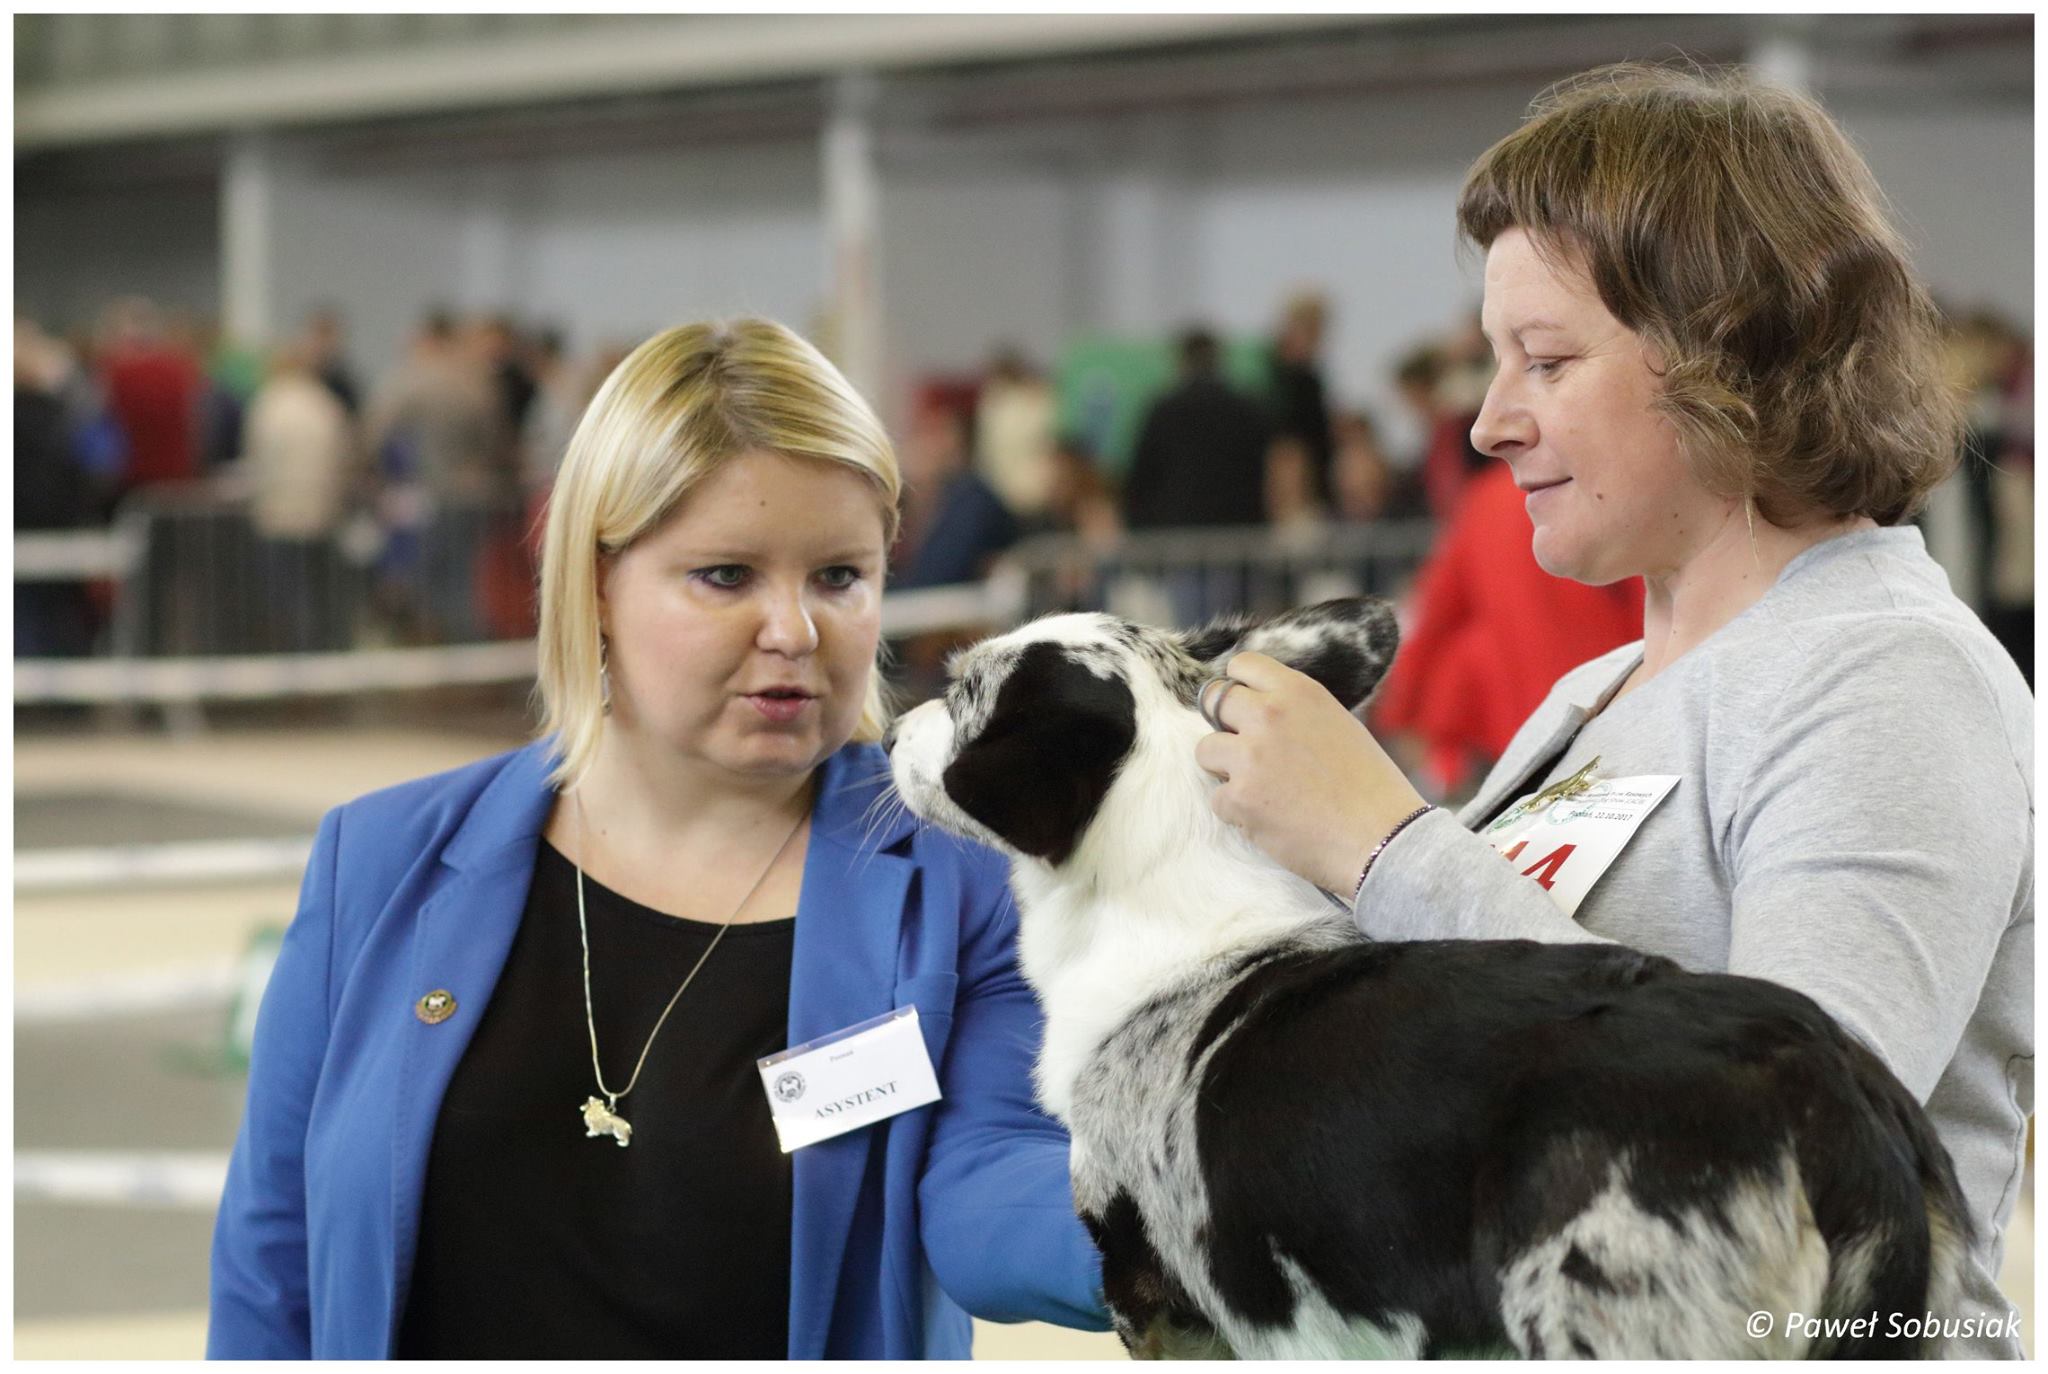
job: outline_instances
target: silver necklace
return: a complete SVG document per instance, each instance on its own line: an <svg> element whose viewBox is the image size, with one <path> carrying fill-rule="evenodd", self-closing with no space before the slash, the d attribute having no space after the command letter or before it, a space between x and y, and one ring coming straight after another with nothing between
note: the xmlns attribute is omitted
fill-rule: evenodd
<svg viewBox="0 0 2048 1374"><path fill-rule="evenodd" d="M807 810L788 834L767 865L676 990L647 1039L627 1084L616 1092L606 1088L600 1067L591 989L584 876L580 861L576 863L578 912L583 962L583 987L594 1074L602 1097L590 1096L580 1109L588 1138L611 1136L621 1148L628 1146L633 1128L616 1111L618 1100L632 1092L656 1037L676 1004L735 919L762 885L808 818ZM577 798L579 854L587 852L587 821L579 791Z"/></svg>

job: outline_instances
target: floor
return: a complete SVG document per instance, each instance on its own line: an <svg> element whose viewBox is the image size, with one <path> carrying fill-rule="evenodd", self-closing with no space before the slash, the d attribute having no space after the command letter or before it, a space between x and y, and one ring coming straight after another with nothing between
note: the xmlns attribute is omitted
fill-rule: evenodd
<svg viewBox="0 0 2048 1374"><path fill-rule="evenodd" d="M427 731L385 727L227 728L181 737L149 732L29 735L16 739L15 1349L16 1358L195 1358L203 1351L210 1219L244 1095L230 1020L243 998L251 941L288 921L295 903L298 855L324 809L377 787L466 762L519 742L501 719ZM977 1324L976 1356L997 1359L1122 1358L1115 1338L1042 1326ZM2020 1299L2031 1352L2032 1178L2008 1238L2007 1288ZM232 851L243 875L234 879L134 875L171 852L201 871Z"/></svg>

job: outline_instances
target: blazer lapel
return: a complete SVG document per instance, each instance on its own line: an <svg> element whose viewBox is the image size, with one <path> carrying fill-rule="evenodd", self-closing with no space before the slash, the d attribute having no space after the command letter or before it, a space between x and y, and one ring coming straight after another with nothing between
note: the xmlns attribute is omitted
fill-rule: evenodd
<svg viewBox="0 0 2048 1374"><path fill-rule="evenodd" d="M540 836L553 801L546 741L521 749L480 795L442 852L442 881L422 902L410 963L415 997L440 988L453 995L457 1012L435 1026L411 1016L404 1032L404 1065L393 1139L394 1290L389 1338L395 1340L407 1295L416 1248L425 1174L433 1133L448 1082L477 1027L516 936L528 894Z"/></svg>
<svg viewBox="0 0 2048 1374"><path fill-rule="evenodd" d="M850 746L825 761L799 899L790 991L789 1044L801 1044L884 1013L895 1006L899 940L915 862L900 851L916 823L897 806L878 824L866 818L884 790L885 756L873 746ZM834 1303L849 1230L875 1136L871 1126L799 1149L792 1159L793 1212L789 1347L790 1358L826 1358Z"/></svg>

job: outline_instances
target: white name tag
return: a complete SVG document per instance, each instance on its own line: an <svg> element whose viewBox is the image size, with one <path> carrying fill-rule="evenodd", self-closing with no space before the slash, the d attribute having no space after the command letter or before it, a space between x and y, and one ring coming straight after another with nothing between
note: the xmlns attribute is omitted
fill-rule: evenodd
<svg viewBox="0 0 2048 1374"><path fill-rule="evenodd" d="M1679 776L1639 776L1586 782L1585 786L1539 807L1529 807L1530 797L1518 802L1483 833L1487 841L1522 874L1537 882L1567 915L1574 915L1592 886L1619 855L1645 819L1681 780Z"/></svg>
<svg viewBox="0 0 2048 1374"><path fill-rule="evenodd" d="M783 1154L938 1100L941 1095L920 1029L915 1006L898 1009L757 1061Z"/></svg>

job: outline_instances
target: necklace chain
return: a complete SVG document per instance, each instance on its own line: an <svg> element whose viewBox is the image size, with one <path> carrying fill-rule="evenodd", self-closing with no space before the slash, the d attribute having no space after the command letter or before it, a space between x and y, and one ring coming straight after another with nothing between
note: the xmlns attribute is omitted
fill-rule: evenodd
<svg viewBox="0 0 2048 1374"><path fill-rule="evenodd" d="M720 927L717 933L672 996L645 1043L627 1084L615 1092L606 1087L600 1067L591 986L583 869L580 859L587 854L587 819L579 791L575 798L578 816L579 859L576 864L578 914L583 958L583 985L593 1069L600 1092L606 1097L609 1108L615 1111L619 1100L632 1091L659 1032L683 994L739 914L763 884L808 818L808 813L800 817L738 906Z"/></svg>

